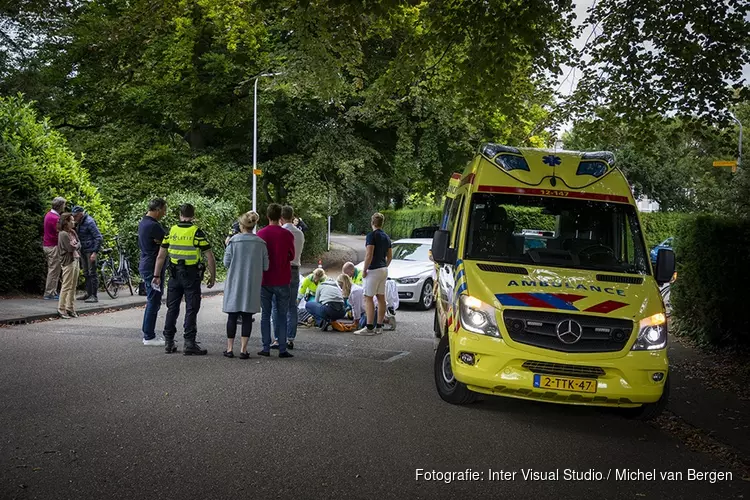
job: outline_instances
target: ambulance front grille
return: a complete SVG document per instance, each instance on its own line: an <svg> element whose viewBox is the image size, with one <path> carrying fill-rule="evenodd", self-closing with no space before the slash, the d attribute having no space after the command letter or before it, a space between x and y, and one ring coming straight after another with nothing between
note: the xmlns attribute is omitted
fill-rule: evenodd
<svg viewBox="0 0 750 500"><path fill-rule="evenodd" d="M508 335L514 342L557 351L571 353L604 352L617 352L623 350L627 344L633 332L633 322L629 320L577 314L506 309L503 313L503 321ZM571 325L566 320L571 320L580 325L580 338L576 341L574 336L566 335L558 336L558 329L563 332L569 330Z"/></svg>

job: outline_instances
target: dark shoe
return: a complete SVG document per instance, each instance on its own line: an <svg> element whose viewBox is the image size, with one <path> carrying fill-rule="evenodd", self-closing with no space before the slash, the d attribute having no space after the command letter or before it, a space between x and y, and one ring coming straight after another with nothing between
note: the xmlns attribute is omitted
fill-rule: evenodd
<svg viewBox="0 0 750 500"><path fill-rule="evenodd" d="M193 355L206 355L208 350L199 348L199 343L192 340L185 340L185 346L182 353L186 356Z"/></svg>
<svg viewBox="0 0 750 500"><path fill-rule="evenodd" d="M86 298L84 302L87 303L98 303L98 298L95 296L89 296L91 297Z"/></svg>
<svg viewBox="0 0 750 500"><path fill-rule="evenodd" d="M72 318L78 318L79 316L77 312L73 311L67 311L67 314Z"/></svg>
<svg viewBox="0 0 750 500"><path fill-rule="evenodd" d="M278 343L274 342L276 343L271 344L270 349L273 349L278 350L279 348L279 347Z"/></svg>
<svg viewBox="0 0 750 500"><path fill-rule="evenodd" d="M330 322L327 320L322 320L321 323L320 327L321 331L327 331L328 327L330 326Z"/></svg>
<svg viewBox="0 0 750 500"><path fill-rule="evenodd" d="M257 354L260 356L266 357L270 357L270 352L268 351L259 351Z"/></svg>
<svg viewBox="0 0 750 500"><path fill-rule="evenodd" d="M59 295L55 294L51 295L46 295L43 297L45 301L46 300L59 300Z"/></svg>
<svg viewBox="0 0 750 500"><path fill-rule="evenodd" d="M242 359L249 359L250 357L249 353L242 353L242 351L239 355L239 358Z"/></svg>
<svg viewBox="0 0 750 500"><path fill-rule="evenodd" d="M294 349L294 342L292 341L288 341L287 344L287 349L291 350Z"/></svg>
<svg viewBox="0 0 750 500"><path fill-rule="evenodd" d="M280 352L278 357L281 358L290 358L294 357L292 354L286 351L282 352Z"/></svg>
<svg viewBox="0 0 750 500"><path fill-rule="evenodd" d="M230 358L234 358L234 355L232 351L224 351L223 354L224 357Z"/></svg>
<svg viewBox="0 0 750 500"><path fill-rule="evenodd" d="M65 312L58 311L58 314L59 318L64 319L71 319L71 316L70 316Z"/></svg>
<svg viewBox="0 0 750 500"><path fill-rule="evenodd" d="M177 351L177 348L173 339L171 339L165 338L165 351L168 355Z"/></svg>

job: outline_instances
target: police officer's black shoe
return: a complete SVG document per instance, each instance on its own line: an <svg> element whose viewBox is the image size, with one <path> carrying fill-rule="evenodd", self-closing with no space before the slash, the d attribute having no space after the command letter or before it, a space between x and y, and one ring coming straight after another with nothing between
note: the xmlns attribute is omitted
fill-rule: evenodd
<svg viewBox="0 0 750 500"><path fill-rule="evenodd" d="M165 351L168 355L177 351L177 348L173 339L169 339L165 338Z"/></svg>
<svg viewBox="0 0 750 500"><path fill-rule="evenodd" d="M199 343L192 340L185 340L185 345L183 350L183 354L187 356L190 355L207 355L207 349L201 349L198 345Z"/></svg>

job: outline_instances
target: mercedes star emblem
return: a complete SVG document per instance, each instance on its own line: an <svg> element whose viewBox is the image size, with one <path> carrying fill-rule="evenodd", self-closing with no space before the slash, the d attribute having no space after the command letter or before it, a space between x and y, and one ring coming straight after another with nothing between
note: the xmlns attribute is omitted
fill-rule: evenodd
<svg viewBox="0 0 750 500"><path fill-rule="evenodd" d="M569 318L558 323L556 327L556 333L558 338L565 344L573 344L579 341L582 335L582 326L577 322Z"/></svg>

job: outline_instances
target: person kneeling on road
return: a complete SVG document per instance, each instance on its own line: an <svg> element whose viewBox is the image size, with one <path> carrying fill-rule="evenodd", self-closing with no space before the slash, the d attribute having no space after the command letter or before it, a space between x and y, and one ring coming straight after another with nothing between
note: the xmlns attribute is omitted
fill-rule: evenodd
<svg viewBox="0 0 750 500"><path fill-rule="evenodd" d="M215 284L216 266L214 255L203 231L193 224L195 209L191 204L182 204L180 208L180 222L172 227L165 237L159 252L152 282L157 288L161 289L161 271L169 254L169 276L167 295L167 313L164 326L165 350L169 354L177 351L174 339L177 330L176 325L183 296L185 297L186 309L184 325L184 335L185 345L183 351L184 355L205 355L208 351L200 348L195 340L197 332L197 315L200 308L202 272L200 264L201 252L206 254L209 273L208 287L212 288Z"/></svg>
<svg viewBox="0 0 750 500"><path fill-rule="evenodd" d="M315 317L316 321L321 330L326 331L331 322L337 320L344 318L346 314L345 309L345 303L342 292L337 283L332 279L328 279L318 285L315 298L315 301L308 301L305 306L307 311Z"/></svg>

